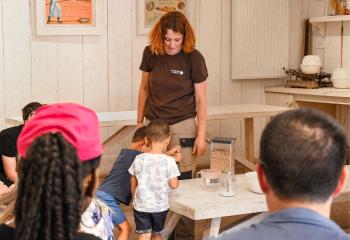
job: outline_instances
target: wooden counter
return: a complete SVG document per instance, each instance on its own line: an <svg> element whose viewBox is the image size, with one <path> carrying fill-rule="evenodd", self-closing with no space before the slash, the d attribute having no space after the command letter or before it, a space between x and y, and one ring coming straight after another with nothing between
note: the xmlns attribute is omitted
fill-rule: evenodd
<svg viewBox="0 0 350 240"><path fill-rule="evenodd" d="M290 94L294 96L294 100L296 101L315 102L333 104L350 105L350 89L323 88L315 89L290 88L284 87L270 87L265 89L265 93L271 93Z"/></svg>
<svg viewBox="0 0 350 240"><path fill-rule="evenodd" d="M285 87L269 87L265 88L266 98L266 104L288 107L295 107L293 108L302 107L315 108L327 113L334 117L337 121L343 125L345 132L347 136L348 143L350 144L350 89L323 88L315 89L289 88ZM350 163L348 158L348 164Z"/></svg>

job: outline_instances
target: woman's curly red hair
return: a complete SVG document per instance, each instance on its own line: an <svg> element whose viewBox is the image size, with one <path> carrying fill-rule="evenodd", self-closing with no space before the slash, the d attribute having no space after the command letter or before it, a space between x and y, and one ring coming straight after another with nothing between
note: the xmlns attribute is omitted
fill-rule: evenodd
<svg viewBox="0 0 350 240"><path fill-rule="evenodd" d="M188 53L192 52L195 46L195 36L194 31L186 17L182 13L178 11L174 11L163 15L161 19L157 22L151 31L149 36L151 52L156 55L161 54L161 55L165 53L164 46L164 37L167 32L167 30L171 30L183 34L183 41L182 46L184 53Z"/></svg>

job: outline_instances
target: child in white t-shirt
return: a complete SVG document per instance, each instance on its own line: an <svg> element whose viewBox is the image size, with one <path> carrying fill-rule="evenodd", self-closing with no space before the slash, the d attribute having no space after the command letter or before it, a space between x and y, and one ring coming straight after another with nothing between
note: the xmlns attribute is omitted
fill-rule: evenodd
<svg viewBox="0 0 350 240"><path fill-rule="evenodd" d="M169 208L168 195L171 187L173 189L178 188L179 182L177 177L180 175L175 159L165 154L168 145L170 141L169 130L169 125L162 120L158 119L150 122L147 127L146 132L146 141L149 145L151 151L137 155L133 163L129 169L129 173L132 175L131 180L131 190L134 198L133 202L136 231L139 235L139 239L161 239L161 233L163 229L167 213Z"/></svg>

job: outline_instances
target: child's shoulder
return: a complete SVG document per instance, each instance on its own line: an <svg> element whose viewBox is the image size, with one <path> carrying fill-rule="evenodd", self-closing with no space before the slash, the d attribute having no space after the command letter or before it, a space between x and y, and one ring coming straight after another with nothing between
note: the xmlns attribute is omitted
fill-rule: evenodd
<svg viewBox="0 0 350 240"><path fill-rule="evenodd" d="M122 149L119 155L119 158L125 158L136 157L138 155L144 153L138 150L130 149L128 149L124 148L126 149Z"/></svg>

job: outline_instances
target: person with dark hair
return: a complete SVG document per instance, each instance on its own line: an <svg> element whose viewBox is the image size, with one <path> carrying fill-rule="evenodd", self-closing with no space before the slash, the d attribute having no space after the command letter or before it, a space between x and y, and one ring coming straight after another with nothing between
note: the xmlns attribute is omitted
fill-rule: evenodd
<svg viewBox="0 0 350 240"><path fill-rule="evenodd" d="M149 36L150 45L145 47L140 68L142 75L138 98L138 106L137 125L142 126L145 122L157 119L162 119L170 125L170 132L171 140L168 148L181 144L179 138L190 138L194 139L192 146L182 149L183 159L179 165L182 179L191 178L196 170L196 162L197 156L204 154L206 147L206 143L205 139L206 133L207 101L206 96L207 80L208 74L205 60L201 53L195 47L195 34L187 18L180 11L175 11L164 14L152 29Z"/></svg>
<svg viewBox="0 0 350 240"><path fill-rule="evenodd" d="M265 195L270 213L260 223L254 224L247 228L236 231L226 231L217 238L222 240L235 239L275 239L314 239L321 240L338 239L349 240L350 236L343 232L334 222L329 219L332 200L340 193L346 182L348 172L344 165L345 161L347 144L345 135L341 126L332 118L328 115L312 109L298 109L285 112L277 116L269 122L263 132L260 144L260 162L257 166L258 177L261 188Z"/></svg>
<svg viewBox="0 0 350 240"><path fill-rule="evenodd" d="M146 132L146 141L149 145L151 151L137 155L129 170L131 177L131 191L133 195L133 200L134 214L136 226L136 233L139 234L139 239L161 239L161 233L164 227L165 220L169 209L168 196L169 191L178 187L179 182L177 177L180 175L175 159L165 154L170 141L169 126L164 120L154 120L147 125Z"/></svg>
<svg viewBox="0 0 350 240"><path fill-rule="evenodd" d="M80 105L67 103L47 105L42 107L36 111L36 115L23 128L18 139L18 152L22 162L19 171L18 190L15 209L15 229L5 225L0 225L0 239L45 240L101 239L90 234L80 232L79 225L81 218L81 214L89 205L98 185L98 167L102 151L99 123L97 116L93 111ZM95 217L98 222L99 213Z"/></svg>
<svg viewBox="0 0 350 240"><path fill-rule="evenodd" d="M17 146L16 148L17 143L17 139L24 125L34 116L35 112L38 108L43 105L37 102L36 102L32 102L23 107L22 112L22 116L24 124L18 126L12 127L5 129L0 132L0 158L1 162L0 167L0 179L5 185L9 186L13 184L17 179L16 165Z"/></svg>
<svg viewBox="0 0 350 240"><path fill-rule="evenodd" d="M126 149L122 149L119 155L113 165L112 169L100 185L96 194L96 196L108 206L112 210L113 224L118 226L119 233L118 240L127 240L129 236L130 232L130 226L122 210L119 205L122 203L129 205L131 201L130 175L128 171L136 156L142 153L147 150L147 146L145 142L146 132L146 127L144 126L136 130L133 136L131 145Z"/></svg>

